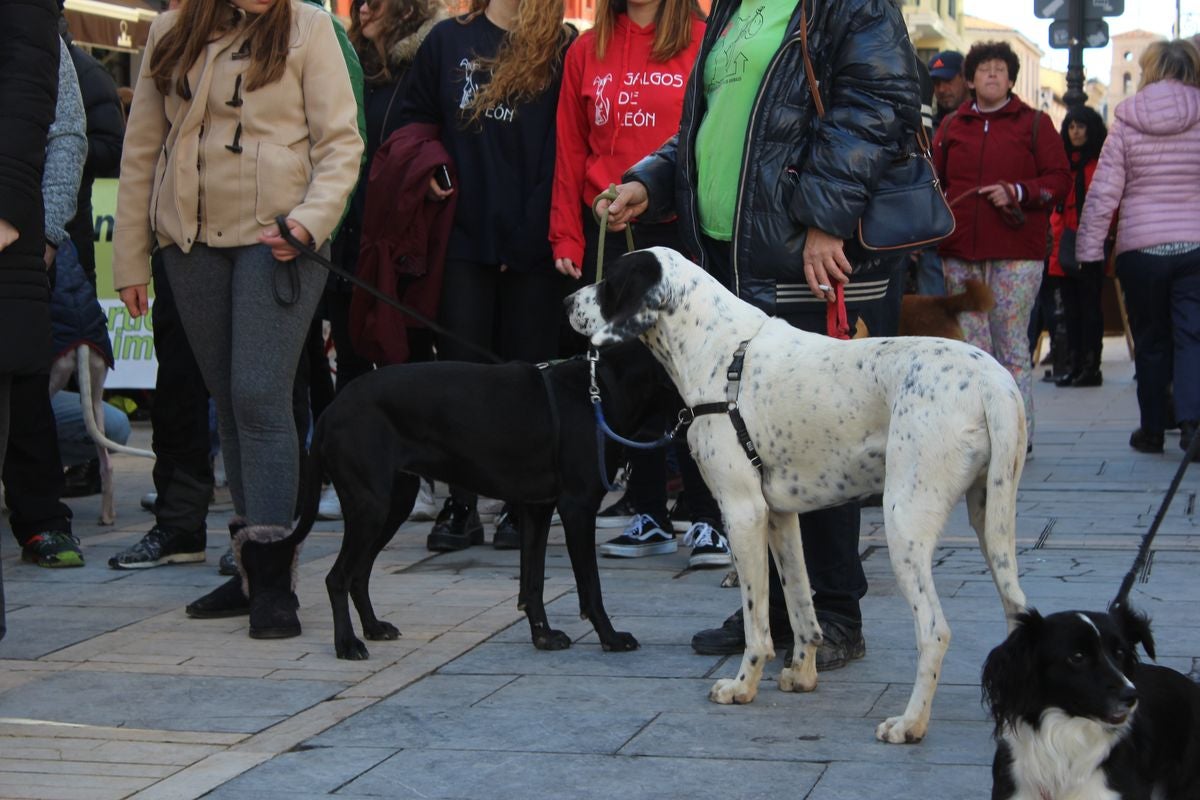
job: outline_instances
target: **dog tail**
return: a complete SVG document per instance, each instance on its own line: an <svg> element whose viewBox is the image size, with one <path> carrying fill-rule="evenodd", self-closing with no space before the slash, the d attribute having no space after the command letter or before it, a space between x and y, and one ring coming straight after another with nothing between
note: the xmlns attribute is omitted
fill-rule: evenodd
<svg viewBox="0 0 1200 800"><path fill-rule="evenodd" d="M323 463L321 458L323 437L323 427L318 420L313 433L308 455L303 460L303 468L298 497L298 507L299 515L289 539L298 543L303 541L310 532L316 519L319 506L323 480Z"/></svg>
<svg viewBox="0 0 1200 800"><path fill-rule="evenodd" d="M948 296L944 299L946 312L955 316L964 312L985 312L991 310L995 304L994 295L986 283L975 279L967 279L964 284L964 292Z"/></svg>
<svg viewBox="0 0 1200 800"><path fill-rule="evenodd" d="M1019 587L1016 557L1016 498L1027 450L1027 433L1025 411L1022 397L1015 383L1006 374L1007 382L995 386L995 394L984 402L984 415L990 440L990 460L982 488L984 492L984 515L981 545L1007 613L1011 615L1024 610L1025 598Z"/></svg>

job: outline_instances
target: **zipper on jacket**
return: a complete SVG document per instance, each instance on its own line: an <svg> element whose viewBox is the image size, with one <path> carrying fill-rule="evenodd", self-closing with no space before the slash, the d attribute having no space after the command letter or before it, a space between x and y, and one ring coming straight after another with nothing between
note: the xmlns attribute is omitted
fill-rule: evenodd
<svg viewBox="0 0 1200 800"><path fill-rule="evenodd" d="M990 125L989 119L983 118L983 135L979 157L979 169L977 185L982 187L984 172L984 153L986 149L987 136L989 131ZM980 209L983 202L977 194L975 199L974 208L974 217L972 251L973 254L977 255L979 251L978 241L980 222Z"/></svg>
<svg viewBox="0 0 1200 800"><path fill-rule="evenodd" d="M205 129L205 123L202 121L199 131L198 140L197 162L198 182L196 216L196 233L194 238L194 242L198 242L201 233L202 225L203 191L203 137Z"/></svg>
<svg viewBox="0 0 1200 800"><path fill-rule="evenodd" d="M730 264L733 277L735 296L740 297L740 281L737 260L737 244L741 218L746 176L753 138L754 122L768 84L785 51L790 47L801 42L801 36L797 35L792 38L784 41L769 64L758 89L750 113L745 137L741 169L735 203L736 210L730 252Z"/></svg>

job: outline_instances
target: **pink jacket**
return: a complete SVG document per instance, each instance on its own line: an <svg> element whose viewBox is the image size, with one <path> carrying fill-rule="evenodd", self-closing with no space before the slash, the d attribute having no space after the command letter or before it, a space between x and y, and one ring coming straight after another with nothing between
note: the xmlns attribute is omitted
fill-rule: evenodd
<svg viewBox="0 0 1200 800"><path fill-rule="evenodd" d="M1200 242L1200 215L1196 211L1200 196L1200 89L1169 79L1151 84L1119 104L1087 196L1077 238L1077 256L1082 262L1103 260L1103 244L1115 212L1120 211L1115 250L1116 254L1172 242Z"/></svg>

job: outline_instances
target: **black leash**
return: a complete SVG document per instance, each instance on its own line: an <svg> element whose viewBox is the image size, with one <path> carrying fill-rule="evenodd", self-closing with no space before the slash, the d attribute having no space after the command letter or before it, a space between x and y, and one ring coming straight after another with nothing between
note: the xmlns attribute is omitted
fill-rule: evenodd
<svg viewBox="0 0 1200 800"><path fill-rule="evenodd" d="M1137 576L1145 567L1149 557L1151 544L1180 485L1188 466L1200 451L1200 433L1194 435L1181 463L1147 533L1144 537L1133 565L1124 578L1118 593L1109 608L1115 608L1125 605Z"/></svg>
<svg viewBox="0 0 1200 800"><path fill-rule="evenodd" d="M281 237L305 256L321 265L331 272L369 293L374 297L407 316L420 322L440 336L454 341L463 347L485 357L489 361L499 364L506 363L495 354L453 333L409 306L403 304L333 263L311 247L303 243L293 235L287 225L286 216L278 215L276 221ZM299 279L295 269L289 266L286 268L292 277L291 281L293 298L290 303L277 296L277 301L286 305L293 303L299 296Z"/></svg>

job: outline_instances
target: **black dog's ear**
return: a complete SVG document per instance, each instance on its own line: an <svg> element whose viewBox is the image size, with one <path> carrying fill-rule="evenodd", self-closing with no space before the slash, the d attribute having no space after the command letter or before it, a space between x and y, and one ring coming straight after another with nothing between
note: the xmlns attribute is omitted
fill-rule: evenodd
<svg viewBox="0 0 1200 800"><path fill-rule="evenodd" d="M1036 610L1030 609L1018 615L1016 619L1017 626L1002 643L991 651L984 663L981 682L983 702L995 719L995 734L999 736L1005 723L1014 723L1027 713L1036 711L1037 705L1039 674L1036 661L1035 648L1044 628L1044 619Z"/></svg>
<svg viewBox="0 0 1200 800"><path fill-rule="evenodd" d="M1133 609L1127 602L1110 606L1108 613L1117 623L1127 643L1133 648L1140 643L1147 654L1152 660L1156 660L1155 647L1148 615Z"/></svg>
<svg viewBox="0 0 1200 800"><path fill-rule="evenodd" d="M662 265L652 251L635 251L619 258L609 267L608 274L600 285L598 297L601 317L605 323L592 334L591 341L593 345L600 346L631 340L647 330L656 322L661 293Z"/></svg>

